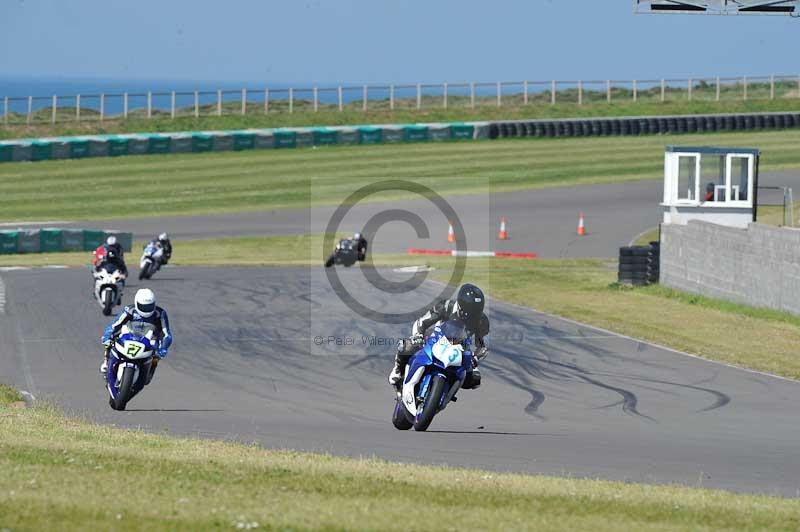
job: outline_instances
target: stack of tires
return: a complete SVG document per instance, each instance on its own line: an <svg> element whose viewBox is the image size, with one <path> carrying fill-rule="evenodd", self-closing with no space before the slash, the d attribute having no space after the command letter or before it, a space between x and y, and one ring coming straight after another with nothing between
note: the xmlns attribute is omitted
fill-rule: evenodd
<svg viewBox="0 0 800 532"><path fill-rule="evenodd" d="M660 269L659 263L660 251L659 242L655 241L645 246L629 246L621 247L619 251L619 259L618 282L622 284L641 286L657 283L659 279Z"/></svg>

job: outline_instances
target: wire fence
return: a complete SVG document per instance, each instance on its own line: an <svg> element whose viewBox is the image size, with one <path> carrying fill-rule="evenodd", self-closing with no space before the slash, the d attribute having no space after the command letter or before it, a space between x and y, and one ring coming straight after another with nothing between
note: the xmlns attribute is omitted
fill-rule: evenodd
<svg viewBox="0 0 800 532"><path fill-rule="evenodd" d="M428 84L402 84L319 87L242 88L237 90L158 91L15 97L2 96L2 124L7 125L115 120L134 118L166 118L283 113L334 112L451 109L473 109L481 107L518 107L532 105L599 105L628 102L639 103L702 101L707 102L800 99L800 75L757 76L643 80L577 80L472 82Z"/></svg>

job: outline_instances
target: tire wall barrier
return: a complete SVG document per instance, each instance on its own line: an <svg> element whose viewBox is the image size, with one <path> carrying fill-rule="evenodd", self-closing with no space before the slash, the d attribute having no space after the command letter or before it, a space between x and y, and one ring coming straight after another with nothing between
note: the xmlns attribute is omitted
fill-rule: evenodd
<svg viewBox="0 0 800 532"><path fill-rule="evenodd" d="M404 124L237 130L83 136L0 141L0 162L27 161L167 153L198 153L214 151L237 151L255 149L276 149L334 145L429 142L534 137L543 138L609 136L629 136L800 128L800 113L762 113L752 114L700 115L548 120Z"/></svg>
<svg viewBox="0 0 800 532"><path fill-rule="evenodd" d="M115 236L125 252L131 252L133 241L132 233L126 232L83 229L41 228L43 229L23 229L0 231L0 254L39 253L77 251L93 251L104 242L110 236Z"/></svg>
<svg viewBox="0 0 800 532"><path fill-rule="evenodd" d="M277 149L315 146L403 142L407 143L473 140L490 138L488 122L457 122L364 126L342 126L299 128L258 129L227 131L202 131L148 134L149 133L30 139L0 141L0 162L29 161L41 161L53 159L73 159L89 157L111 157L127 155L177 153L197 153L217 151L236 151L256 149Z"/></svg>
<svg viewBox="0 0 800 532"><path fill-rule="evenodd" d="M619 252L618 283L624 284L641 286L658 283L660 275L660 244L657 240L645 246L632 246L620 247Z"/></svg>
<svg viewBox="0 0 800 532"><path fill-rule="evenodd" d="M488 138L545 137L543 138L598 136L634 136L660 134L675 134L795 128L800 126L800 113L778 113L739 114L735 115L701 115L667 116L582 119L571 119L492 122L488 123Z"/></svg>

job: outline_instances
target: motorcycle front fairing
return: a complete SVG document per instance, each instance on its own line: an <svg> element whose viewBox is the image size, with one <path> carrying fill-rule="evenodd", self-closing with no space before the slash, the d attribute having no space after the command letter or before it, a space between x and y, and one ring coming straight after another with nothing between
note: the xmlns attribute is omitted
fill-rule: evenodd
<svg viewBox="0 0 800 532"><path fill-rule="evenodd" d="M134 369L133 390L131 398L137 394L145 385L147 378L157 346L151 339L152 335L140 336L129 331L123 333L110 350L109 355L108 368L106 375L108 391L112 398L116 399L119 393L120 381L125 369L129 367Z"/></svg>
<svg viewBox="0 0 800 532"><path fill-rule="evenodd" d="M467 364L471 364L472 354L468 351L463 351L462 345L454 345L443 335L441 328L437 326L418 352L411 359L408 366L402 391L402 399L405 406L412 415L416 415L418 398L424 398L431 379L434 375L441 375L447 384L443 398L437 410L443 410L466 379Z"/></svg>

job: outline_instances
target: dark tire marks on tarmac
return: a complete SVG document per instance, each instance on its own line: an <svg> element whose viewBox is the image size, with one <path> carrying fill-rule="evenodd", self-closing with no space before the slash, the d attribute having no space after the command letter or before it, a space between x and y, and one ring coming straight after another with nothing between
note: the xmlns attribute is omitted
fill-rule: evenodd
<svg viewBox="0 0 800 532"><path fill-rule="evenodd" d="M107 322L87 292L85 269L0 272L7 290L6 313L0 317L0 380L25 388L27 378L18 353L24 347L30 375L41 398L53 400L70 412L100 422L194 436L255 441L270 447L327 452L350 456L377 456L393 460L630 481L694 484L701 473L707 487L795 496L800 488L800 427L796 415L800 394L799 383L716 364L490 299L487 311L492 322L489 357L482 363L483 385L476 391L466 390L433 422L430 433L396 432L390 421L395 392L385 383L398 337L408 334L409 326L398 327L373 322L353 314L332 292L322 269L168 268L149 283L170 313L177 341L152 383L123 413L109 410L97 369L102 354L97 340ZM385 294L368 284L357 267L339 272L345 286L379 311L402 312L439 292L442 286L427 282L410 294ZM132 280L125 297L128 302L141 284Z"/></svg>

